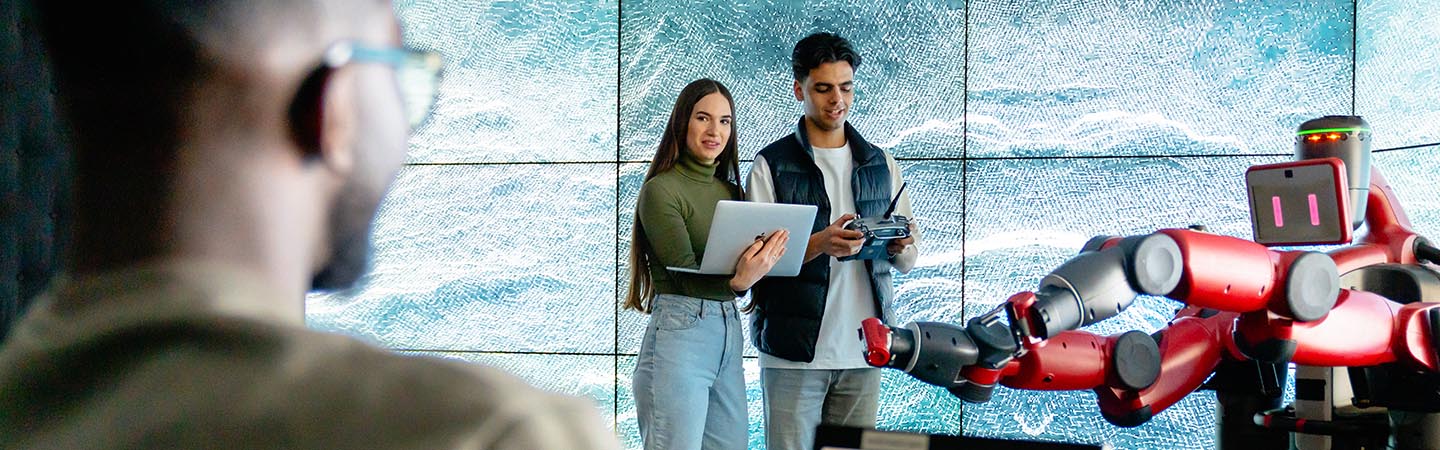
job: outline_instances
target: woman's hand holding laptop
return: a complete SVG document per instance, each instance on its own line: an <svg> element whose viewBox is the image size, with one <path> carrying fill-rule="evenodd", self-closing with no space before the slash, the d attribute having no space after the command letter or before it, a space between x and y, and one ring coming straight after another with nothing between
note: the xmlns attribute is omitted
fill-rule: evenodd
<svg viewBox="0 0 1440 450"><path fill-rule="evenodd" d="M768 273L785 253L785 246L789 238L789 232L784 229L779 229L762 239L757 237L756 241L745 249L736 263L735 272L729 283L730 287L733 291L740 292L746 291Z"/></svg>

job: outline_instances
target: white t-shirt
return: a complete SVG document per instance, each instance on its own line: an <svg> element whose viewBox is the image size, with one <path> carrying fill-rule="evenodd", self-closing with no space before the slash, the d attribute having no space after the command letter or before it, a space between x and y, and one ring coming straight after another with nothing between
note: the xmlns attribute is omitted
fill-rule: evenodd
<svg viewBox="0 0 1440 450"><path fill-rule="evenodd" d="M856 332L863 320L878 315L864 261L856 260L841 262L830 256L823 254L819 257L830 258L830 273L826 304L816 345L815 359L809 363L792 361L761 353L760 364L762 368L837 370L869 367L863 359L863 345ZM813 148L815 162L821 172L831 210L827 222L833 222L843 215L856 213L851 177L854 171L854 161L849 143L839 148ZM776 202L776 197L768 162L761 156L757 156L749 173L747 194L749 201ZM904 274L913 267L918 255L918 249L912 245L894 257L893 266ZM892 196L898 191L902 183L899 167L887 152L885 156L891 177ZM913 218L908 192L899 199L895 213Z"/></svg>

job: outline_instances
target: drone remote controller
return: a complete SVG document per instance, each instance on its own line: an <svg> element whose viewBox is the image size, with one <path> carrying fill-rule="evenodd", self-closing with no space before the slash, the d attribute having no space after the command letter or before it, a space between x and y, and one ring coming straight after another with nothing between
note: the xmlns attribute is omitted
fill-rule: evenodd
<svg viewBox="0 0 1440 450"><path fill-rule="evenodd" d="M902 185L884 215L880 217L858 218L849 222L845 229L858 231L863 234L864 243L859 252L853 255L837 258L838 261L864 260L884 259L889 257L887 246L891 241L907 238L911 236L909 228L910 219L904 216L893 214L899 199L908 183Z"/></svg>

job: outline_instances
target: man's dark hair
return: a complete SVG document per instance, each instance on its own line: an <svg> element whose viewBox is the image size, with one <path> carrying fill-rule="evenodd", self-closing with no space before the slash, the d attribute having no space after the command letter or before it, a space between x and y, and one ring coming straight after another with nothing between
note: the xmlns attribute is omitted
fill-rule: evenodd
<svg viewBox="0 0 1440 450"><path fill-rule="evenodd" d="M33 0L28 6L32 7L55 84L55 97L65 126L70 132L70 158L74 168L75 252L73 263L88 267L87 258L100 258L87 249L110 248L132 261L152 256L166 240L159 233L166 229L163 214L174 178L187 100L207 78L219 68L218 55L226 51L241 53L252 51L253 44L274 34L277 27L264 25L314 17L307 2L279 0L157 0L98 2L79 7L68 2ZM118 236L130 241L124 248L103 241Z"/></svg>
<svg viewBox="0 0 1440 450"><path fill-rule="evenodd" d="M792 54L792 67L796 81L802 80L815 68L823 64L838 61L844 61L849 63L853 69L857 69L861 62L861 57L846 39L833 33L825 32L820 32L809 35L797 43Z"/></svg>
<svg viewBox="0 0 1440 450"><path fill-rule="evenodd" d="M82 7L62 2L35 0L34 8L54 79L57 105L71 137L69 153L75 176L73 201L77 217L74 251L83 252L100 244L98 238L122 236L130 242L155 242L163 225L158 222L173 172L177 131L182 111L179 102L203 70L200 50L176 23L169 20L149 2L100 2ZM138 259L154 252L149 247L141 254L132 255ZM90 253L80 253L70 257L84 260ZM112 248L131 248L139 246L129 243Z"/></svg>

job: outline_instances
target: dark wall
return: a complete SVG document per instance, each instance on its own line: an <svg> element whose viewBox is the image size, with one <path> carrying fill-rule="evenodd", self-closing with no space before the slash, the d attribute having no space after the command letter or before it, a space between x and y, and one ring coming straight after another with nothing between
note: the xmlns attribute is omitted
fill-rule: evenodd
<svg viewBox="0 0 1440 450"><path fill-rule="evenodd" d="M42 58L41 44L36 35L26 2L4 2L0 9L5 25L0 36L0 79L5 87L3 108L0 112L0 339L5 336L10 326L34 296L40 292L58 269L65 244L64 231L68 218L65 206L69 180L61 128L56 122L51 82Z"/></svg>

